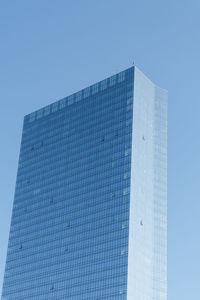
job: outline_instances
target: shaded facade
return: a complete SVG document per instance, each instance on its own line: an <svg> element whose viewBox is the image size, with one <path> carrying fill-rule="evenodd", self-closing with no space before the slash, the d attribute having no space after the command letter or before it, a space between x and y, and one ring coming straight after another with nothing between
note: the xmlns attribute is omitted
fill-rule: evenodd
<svg viewBox="0 0 200 300"><path fill-rule="evenodd" d="M167 154L167 92L157 87L134 66L126 70L26 116L24 122L15 194L4 279L2 300L85 299L124 299L166 300L167 289L166 266L167 200L166 196Z"/></svg>

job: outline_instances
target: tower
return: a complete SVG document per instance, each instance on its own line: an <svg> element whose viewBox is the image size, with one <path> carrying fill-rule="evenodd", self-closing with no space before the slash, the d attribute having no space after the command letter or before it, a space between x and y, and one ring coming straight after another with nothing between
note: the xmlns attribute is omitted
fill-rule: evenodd
<svg viewBox="0 0 200 300"><path fill-rule="evenodd" d="M8 248L2 296L2 300L32 300L91 299L166 300L167 290L166 266L167 260L167 181L167 92L153 84L136 66L128 69L28 115L24 119L22 138Z"/></svg>

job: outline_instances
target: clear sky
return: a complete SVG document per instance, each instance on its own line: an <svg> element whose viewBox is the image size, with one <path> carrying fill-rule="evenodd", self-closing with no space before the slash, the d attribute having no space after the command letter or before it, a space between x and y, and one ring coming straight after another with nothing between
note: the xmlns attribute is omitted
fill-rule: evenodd
<svg viewBox="0 0 200 300"><path fill-rule="evenodd" d="M1 0L0 5L0 294L2 285L15 183L21 136L23 116L48 104L132 65L133 61L154 82L169 91L169 112L168 159L168 300L199 300L200 268L200 158L200 141L199 137L200 123L200 78L199 74L200 66L200 1L172 0L64 0Z"/></svg>

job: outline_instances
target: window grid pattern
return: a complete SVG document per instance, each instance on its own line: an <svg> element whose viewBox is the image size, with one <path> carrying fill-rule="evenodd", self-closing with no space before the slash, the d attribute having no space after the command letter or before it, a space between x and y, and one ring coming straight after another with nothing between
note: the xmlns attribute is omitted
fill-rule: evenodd
<svg viewBox="0 0 200 300"><path fill-rule="evenodd" d="M133 67L125 71L37 111L25 117L22 138L15 194L2 296L2 300L83 299L118 299L125 300L127 296L127 280L130 190L131 146L132 141L133 89Z"/></svg>
<svg viewBox="0 0 200 300"><path fill-rule="evenodd" d="M157 87L139 70L135 67L134 82L134 109L132 147L130 207L129 239L128 262L128 279L127 300L138 299L153 300L167 300L167 265L166 261L167 251L166 245L167 237L167 197L166 193L167 163L167 92Z"/></svg>

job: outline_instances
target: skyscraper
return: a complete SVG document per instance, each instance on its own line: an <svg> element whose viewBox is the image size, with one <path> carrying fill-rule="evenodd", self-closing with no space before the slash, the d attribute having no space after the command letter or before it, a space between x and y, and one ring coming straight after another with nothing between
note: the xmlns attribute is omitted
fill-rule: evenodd
<svg viewBox="0 0 200 300"><path fill-rule="evenodd" d="M75 300L118 300L166 300L167 290L167 236L167 108L167 92L156 86L137 68L134 66L128 69L28 115L24 119L24 123L10 232L2 296L2 300L60 300L64 299Z"/></svg>

